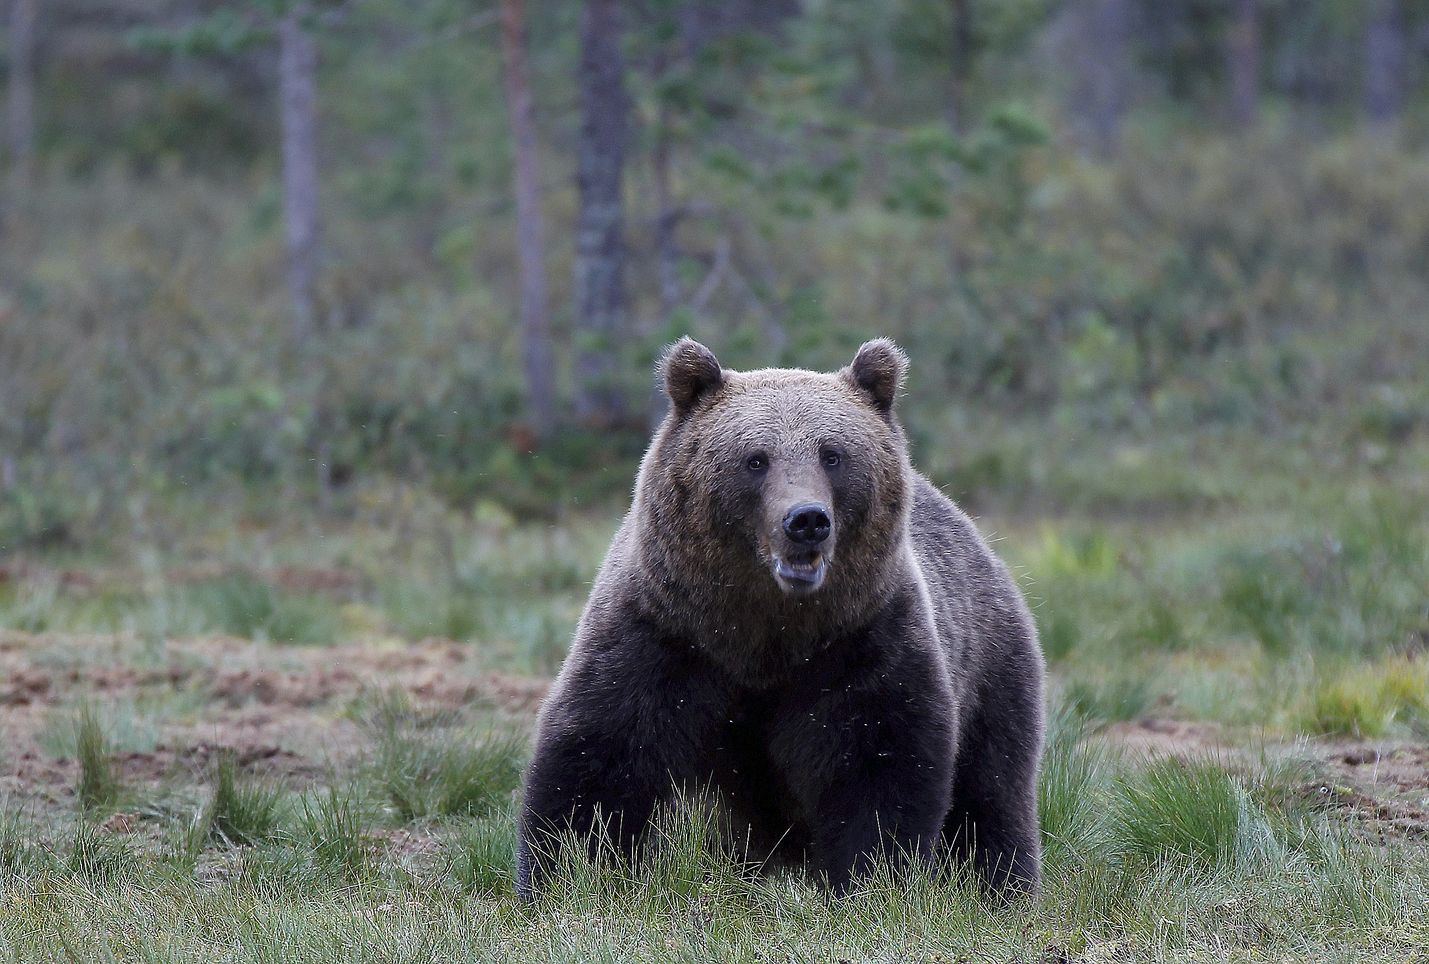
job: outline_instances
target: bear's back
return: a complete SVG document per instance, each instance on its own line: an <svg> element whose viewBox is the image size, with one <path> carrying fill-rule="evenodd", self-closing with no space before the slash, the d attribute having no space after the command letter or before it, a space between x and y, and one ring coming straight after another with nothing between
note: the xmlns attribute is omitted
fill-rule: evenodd
<svg viewBox="0 0 1429 964"><path fill-rule="evenodd" d="M969 516L922 475L916 473L909 539L932 605L934 621L956 680L977 679L989 661L1009 658L1008 647L1025 646L1030 624L1030 616L1022 595L1005 564L993 553ZM1009 624L1027 626L1027 635L1005 632Z"/></svg>

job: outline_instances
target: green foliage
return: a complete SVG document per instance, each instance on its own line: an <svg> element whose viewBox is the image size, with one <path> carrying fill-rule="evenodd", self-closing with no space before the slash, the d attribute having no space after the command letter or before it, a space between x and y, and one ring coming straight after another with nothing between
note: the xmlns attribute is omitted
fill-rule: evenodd
<svg viewBox="0 0 1429 964"><path fill-rule="evenodd" d="M129 34L130 43L138 49L166 52L178 52L201 56L231 56L242 53L268 39L254 22L231 9L222 9L183 27L166 29L141 26Z"/></svg>
<svg viewBox="0 0 1429 964"><path fill-rule="evenodd" d="M1366 504L1339 508L1332 523L1318 533L1284 544L1253 547L1230 553L1223 569L1221 599L1237 630L1248 630L1269 655L1281 656L1304 647L1343 655L1413 650L1427 625L1420 587L1429 579L1429 548L1423 535L1425 512L1415 501L1384 496Z"/></svg>
<svg viewBox="0 0 1429 964"><path fill-rule="evenodd" d="M1150 649L1177 650L1186 648L1188 644L1186 630L1183 624L1182 609L1175 600L1167 598L1164 589L1153 586L1148 588L1146 601L1137 616L1137 621L1130 636L1136 644Z"/></svg>
<svg viewBox="0 0 1429 964"><path fill-rule="evenodd" d="M1103 681L1075 680L1066 686L1065 701L1070 709L1085 720L1103 726L1107 724L1135 719L1143 714L1150 704L1151 694L1147 680L1141 676L1123 674L1112 676Z"/></svg>
<svg viewBox="0 0 1429 964"><path fill-rule="evenodd" d="M80 500L60 486L34 487L19 486L8 491L0 490L0 553L32 549L54 549L73 545L78 541L83 521L90 513Z"/></svg>
<svg viewBox="0 0 1429 964"><path fill-rule="evenodd" d="M1105 171L1018 141L1019 160L981 173L945 156L947 135L925 125L908 131L912 154L958 184L932 192L951 208L933 221L886 212L877 180L861 162L836 209L819 202L810 222L782 220L764 188L743 187L713 169L695 179L736 226L719 232L691 222L681 271L691 289L709 278L711 250L724 238L732 261L703 313L684 313L676 324L712 341L728 365L840 365L872 324L902 341L917 359L903 411L923 463L973 499L1121 514L1215 509L1244 496L1241 489L1184 461L1204 454L1167 447L1198 432L1305 447L1327 462L1393 464L1413 444L1429 406L1412 360L1428 350L1410 319L1421 313L1414 245L1424 165L1352 138L1306 147L1289 135L1236 146L1214 138L1130 145ZM641 427L602 433L568 429L528 452L507 293L467 275L454 275L412 247L421 217L385 212L373 223L338 204L333 213L339 238L362 238L335 264L335 309L355 320L306 345L287 337L281 287L264 283L277 250L274 223L253 220L275 197L172 172L154 178L40 186L39 202L51 213L30 248L7 249L3 260L36 294L18 302L0 357L28 359L3 379L5 410L0 436L16 464L17 485L0 493L0 539L13 548L92 541L97 525L122 523L129 492L160 499L192 486L212 491L230 482L304 501L315 495L320 460L342 494L407 478L462 508L495 501L524 518L553 519L564 507L621 501L647 435ZM504 228L479 220L434 228L468 233L459 261L502 268ZM622 345L621 369L638 413L649 394L648 357L674 327ZM1364 300L1363 257L1401 308L1385 313ZM1370 236L1359 231L1365 210L1383 211L1385 223ZM1363 352L1340 352L1336 333L1351 328ZM110 320L90 338L82 321L92 313ZM1354 171L1371 157L1377 173L1372 185ZM76 258L103 263L103 272L75 272ZM882 177L906 168L899 147ZM134 238L118 227L138 212ZM713 311L728 322L703 331ZM1371 381L1360 370L1383 358Z"/></svg>
<svg viewBox="0 0 1429 964"><path fill-rule="evenodd" d="M1264 557L1252 557L1248 559L1231 559L1225 569L1222 590L1223 604L1236 621L1248 629L1268 654L1282 656L1291 650L1296 643L1294 619L1307 603L1301 582L1273 570Z"/></svg>

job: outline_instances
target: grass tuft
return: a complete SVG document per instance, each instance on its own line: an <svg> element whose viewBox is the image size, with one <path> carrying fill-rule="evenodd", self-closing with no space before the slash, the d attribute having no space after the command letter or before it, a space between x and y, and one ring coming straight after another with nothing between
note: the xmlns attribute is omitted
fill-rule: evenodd
<svg viewBox="0 0 1429 964"><path fill-rule="evenodd" d="M1064 695L1067 706L1081 718L1099 727L1112 723L1135 719L1143 715L1151 703L1151 693L1148 681L1141 677L1123 673L1098 683L1087 680L1076 680L1067 685Z"/></svg>
<svg viewBox="0 0 1429 964"><path fill-rule="evenodd" d="M121 786L112 758L112 750L102 724L90 706L86 705L80 711L74 725L76 756L80 766L80 777L77 793L81 807L88 812L112 806L120 796Z"/></svg>
<svg viewBox="0 0 1429 964"><path fill-rule="evenodd" d="M354 793L329 786L325 791L303 797L298 816L300 825L317 867L331 877L349 882L367 877L371 870L371 858L363 828L363 816Z"/></svg>
<svg viewBox="0 0 1429 964"><path fill-rule="evenodd" d="M1118 837L1128 855L1149 865L1165 861L1201 871L1231 866L1236 856L1243 811L1250 805L1245 793L1224 769L1210 761L1190 761L1168 758L1153 762L1143 772L1124 782L1115 810Z"/></svg>
<svg viewBox="0 0 1429 964"><path fill-rule="evenodd" d="M0 879L17 879L28 871L44 866L47 862L48 852L33 842L33 828L21 817L21 813L6 806L0 809Z"/></svg>
<svg viewBox="0 0 1429 964"><path fill-rule="evenodd" d="M480 819L465 825L459 834L447 841L444 848L447 872L463 892L491 896L514 893L514 855L516 843L514 819L504 816Z"/></svg>
<svg viewBox="0 0 1429 964"><path fill-rule="evenodd" d="M75 876L96 883L115 884L132 879L138 868L137 855L123 839L100 829L93 823L81 820L76 825L70 845L64 859L64 867Z"/></svg>
<svg viewBox="0 0 1429 964"><path fill-rule="evenodd" d="M1108 762L1102 747L1087 741L1087 721L1070 708L1064 707L1051 714L1038 789L1038 804L1045 856L1049 869L1065 868L1077 855L1091 852L1107 837L1105 784Z"/></svg>
<svg viewBox="0 0 1429 964"><path fill-rule="evenodd" d="M196 850L210 841L226 847L251 846L272 839L281 826L283 793L278 788L240 779L233 754L225 752L216 757L213 767L213 790L208 804L201 810L193 828L192 849Z"/></svg>
<svg viewBox="0 0 1429 964"><path fill-rule="evenodd" d="M1398 722L1413 724L1429 713L1429 662L1401 657L1374 664L1324 670L1309 695L1308 706L1300 721L1301 727L1316 733L1362 737L1384 736Z"/></svg>
<svg viewBox="0 0 1429 964"><path fill-rule="evenodd" d="M1288 578L1262 554L1242 556L1226 567L1222 581L1220 601L1230 617L1232 624L1248 631L1268 655L1280 657L1288 654L1297 642L1295 615L1306 607L1299 582Z"/></svg>
<svg viewBox="0 0 1429 964"><path fill-rule="evenodd" d="M364 722L376 745L371 776L394 815L403 822L436 817L484 815L504 807L518 785L527 750L525 738L515 734L494 732L476 733L459 725L451 715L425 716L399 696L388 696L378 701Z"/></svg>

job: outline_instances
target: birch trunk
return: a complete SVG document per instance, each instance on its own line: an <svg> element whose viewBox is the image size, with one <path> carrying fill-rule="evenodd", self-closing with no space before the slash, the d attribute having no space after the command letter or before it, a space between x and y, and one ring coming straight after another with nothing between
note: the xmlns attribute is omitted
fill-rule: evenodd
<svg viewBox="0 0 1429 964"><path fill-rule="evenodd" d="M513 153L513 190L515 205L520 301L519 311L524 379L532 428L538 439L548 436L555 424L555 394L546 279L543 258L544 253L543 228L540 215L538 150L526 52L526 34L522 0L501 0L501 34L504 80Z"/></svg>
<svg viewBox="0 0 1429 964"><path fill-rule="evenodd" d="M316 327L315 291L319 242L316 145L316 85L317 57L314 42L303 19L305 12L302 3L292 6L279 22L279 87L282 133L281 156L284 216L288 251L288 283L293 309L294 332L299 341L309 337Z"/></svg>
<svg viewBox="0 0 1429 964"><path fill-rule="evenodd" d="M576 415L589 425L614 425L624 420L625 408L618 382L618 350L625 308L623 273L624 266L622 178L628 132L619 0L586 0L582 16L579 79L582 119L577 148L578 209L576 231Z"/></svg>
<svg viewBox="0 0 1429 964"><path fill-rule="evenodd" d="M9 95L8 99L9 133L12 173L17 189L23 192L30 189L33 179L34 153L34 40L37 0L12 0L9 29L10 45Z"/></svg>
<svg viewBox="0 0 1429 964"><path fill-rule="evenodd" d="M1366 28L1364 44L1364 110L1371 123L1380 128L1394 127L1400 117L1405 97L1406 40L1403 20L1398 0L1371 0L1369 18Z"/></svg>
<svg viewBox="0 0 1429 964"><path fill-rule="evenodd" d="M1243 130L1253 125L1258 115L1261 60L1261 43L1258 0L1236 0L1233 20L1230 26L1227 47L1231 92L1231 113L1234 124Z"/></svg>

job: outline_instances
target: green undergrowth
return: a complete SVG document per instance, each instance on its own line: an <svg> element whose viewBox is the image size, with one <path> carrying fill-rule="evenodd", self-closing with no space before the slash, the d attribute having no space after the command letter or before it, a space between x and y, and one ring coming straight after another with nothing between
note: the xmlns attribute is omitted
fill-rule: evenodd
<svg viewBox="0 0 1429 964"><path fill-rule="evenodd" d="M1411 482L1403 492L1373 486L1352 491L1338 502L1307 500L1288 509L1210 513L1198 519L1137 524L1084 520L1042 524L1029 536L1015 530L997 545L1022 579L1050 665L1066 702L1098 726L1157 715L1267 728L1273 731L1405 737L1417 732L1425 715L1423 692L1429 665L1429 608L1423 588L1429 584L1429 505Z"/></svg>
<svg viewBox="0 0 1429 964"><path fill-rule="evenodd" d="M397 822L443 817L487 815L507 805L518 784L526 750L527 737L521 733L474 732L451 713L422 713L398 692L380 695L361 721L375 748L370 761L370 778L379 789L385 806Z"/></svg>
<svg viewBox="0 0 1429 964"><path fill-rule="evenodd" d="M1312 774L1292 759L1236 764L1211 758L1138 762L1109 750L1074 712L1062 711L1052 719L1040 802L1046 858L1043 891L1031 904L1000 905L983 897L959 867L899 874L882 866L847 898L830 900L798 872L763 874L724 855L707 809L690 805L664 814L638 867L604 853L592 862L569 845L550 885L533 905L520 903L512 892L513 819L504 776L492 776L492 806L450 814L402 813L384 805L384 781L370 772L354 772L325 787L284 795L221 759L209 776L214 787L191 825L178 810L151 835L133 839L100 830L95 820L5 809L0 818L0 960L49 960L56 952L84 960L384 961L525 959L726 961L819 960L1154 960L1268 956L1282 958L1351 956L1410 961L1429 937L1429 854L1405 841L1376 842L1302 790ZM402 726L441 728L450 722L387 704ZM412 833L430 845L408 847Z"/></svg>
<svg viewBox="0 0 1429 964"><path fill-rule="evenodd" d="M1293 466L1279 463L1276 471L1248 475L1230 504L1144 518L1078 514L1031 517L985 515L978 521L1022 584L1063 699L1098 726L1159 715L1294 732L1403 737L1424 728L1425 709L1412 692L1424 673L1429 622L1423 586L1429 585L1429 475L1408 469L1382 478L1354 474L1305 482L1298 493L1286 492ZM148 543L112 550L98 567L72 552L26 557L0 585L0 626L32 632L113 634L136 639L157 655L172 638L212 634L301 645L453 639L470 642L485 667L535 675L551 675L565 653L593 577L617 520L613 510L571 516L558 524L522 524L493 504L458 513L412 488L363 495L345 524L307 520L288 526L274 508L250 503L239 516L185 517L168 550ZM1181 466L1189 474L1226 475L1242 455L1223 464Z"/></svg>
<svg viewBox="0 0 1429 964"><path fill-rule="evenodd" d="M285 800L279 788L254 780L240 778L232 752L219 754L212 765L212 790L208 802L198 813L190 831L190 846L197 849L211 843L232 847L257 845L274 838L280 828Z"/></svg>

